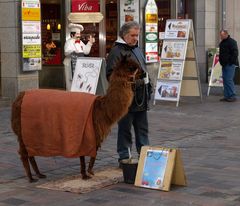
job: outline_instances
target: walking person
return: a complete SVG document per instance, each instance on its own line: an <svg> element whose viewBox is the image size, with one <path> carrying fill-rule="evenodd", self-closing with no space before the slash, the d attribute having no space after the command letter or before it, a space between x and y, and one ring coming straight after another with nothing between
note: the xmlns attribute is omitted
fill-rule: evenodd
<svg viewBox="0 0 240 206"><path fill-rule="evenodd" d="M237 43L234 39L230 37L227 30L221 30L220 33L220 37L221 41L219 45L220 50L219 57L220 64L222 65L222 72L223 82L224 92L224 96L220 101L232 102L236 101L236 95L234 82L234 78L236 66L238 66L238 47Z"/></svg>
<svg viewBox="0 0 240 206"><path fill-rule="evenodd" d="M133 124L135 136L135 140L136 148L139 155L140 153L141 147L145 145L149 145L148 130L148 120L147 115L148 103L151 96L149 79L146 67L144 58L142 52L138 46L138 41L140 30L140 26L137 22L133 21L128 21L120 28L119 37L112 48L108 56L107 61L106 73L108 80L112 72L114 65L126 55L138 62L141 69L141 75L140 79L136 80L134 87L134 97L131 105L128 112L118 123L117 151L119 155L119 162L124 159L129 159L129 154L128 149L132 147L132 138L131 129Z"/></svg>
<svg viewBox="0 0 240 206"><path fill-rule="evenodd" d="M82 57L89 54L92 46L95 41L95 38L90 35L89 40L87 44L85 44L80 40L81 34L81 33L84 29L82 25L78 24L70 23L68 27L69 27L70 33L70 37L65 43L64 50L65 56L66 56L64 60L65 70L65 74L66 90L70 90L71 88L72 80L74 73L77 60L78 57Z"/></svg>

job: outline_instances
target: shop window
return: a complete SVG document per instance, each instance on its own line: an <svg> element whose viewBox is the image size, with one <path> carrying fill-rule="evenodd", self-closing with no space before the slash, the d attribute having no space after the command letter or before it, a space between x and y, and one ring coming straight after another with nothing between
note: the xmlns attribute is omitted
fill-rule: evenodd
<svg viewBox="0 0 240 206"><path fill-rule="evenodd" d="M177 8L177 17L180 19L193 19L194 15L193 16L194 6L194 0L178 0L177 3L178 3Z"/></svg>
<svg viewBox="0 0 240 206"><path fill-rule="evenodd" d="M117 39L117 30L118 26L117 21L118 23L117 15L118 17L117 10L117 1L109 0L107 1L106 2L106 53L107 55L110 51L114 43Z"/></svg>
<svg viewBox="0 0 240 206"><path fill-rule="evenodd" d="M58 65L62 64L62 55L61 32L62 28L61 17L61 4L57 1L59 0L55 0L54 3L50 4L46 2L41 4L42 25L42 55L43 65Z"/></svg>

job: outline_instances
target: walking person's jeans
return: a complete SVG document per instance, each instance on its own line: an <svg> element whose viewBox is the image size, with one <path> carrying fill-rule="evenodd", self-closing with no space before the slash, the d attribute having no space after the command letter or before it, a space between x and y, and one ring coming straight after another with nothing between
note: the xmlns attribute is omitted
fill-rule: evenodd
<svg viewBox="0 0 240 206"><path fill-rule="evenodd" d="M235 70L236 66L233 64L231 65L227 64L226 66L222 67L223 87L224 85L224 97L228 99L228 98L232 98L235 97L236 93L235 92L234 80Z"/></svg>
<svg viewBox="0 0 240 206"><path fill-rule="evenodd" d="M117 147L117 151L119 155L119 160L129 158L128 148L132 148L132 137L131 130L133 124L135 135L135 141L136 147L138 154L140 154L141 148L141 147L145 145L149 145L148 132L148 126L147 111L141 111L137 112L130 112L123 117L118 123L118 134Z"/></svg>

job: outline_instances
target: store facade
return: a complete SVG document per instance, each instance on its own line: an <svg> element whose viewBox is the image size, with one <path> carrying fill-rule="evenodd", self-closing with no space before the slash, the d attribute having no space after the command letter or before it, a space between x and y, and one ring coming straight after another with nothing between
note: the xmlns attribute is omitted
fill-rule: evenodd
<svg viewBox="0 0 240 206"><path fill-rule="evenodd" d="M67 26L70 21L79 21L84 26L84 30L82 34L82 40L86 42L90 34L95 36L96 41L89 56L105 58L110 50L114 42L117 38L119 28L122 20L121 9L129 10L125 6L137 4L139 9L134 18L139 22L143 29L139 41L139 46L145 51L145 45L144 27L145 21L145 7L148 0L138 0L140 1L128 0L122 1L116 0L41 0L41 10L42 52L42 69L39 71L23 71L22 67L21 44L21 1L10 1L6 0L0 3L0 18L4 20L0 22L1 67L1 95L13 99L22 90L33 88L50 88L65 89L64 70L63 62L64 58L64 44L69 35ZM218 43L218 31L227 20L223 18L223 12L236 8L235 7L227 9L223 1L217 1L203 0L199 1L193 0L155 0L158 10L158 32L164 32L166 19L175 18L189 18L193 20L196 38L198 57L198 63L202 81L205 81L206 69L206 54L207 48L216 47ZM156 74L158 67L158 63L149 63L148 68L153 79ZM97 14L91 19L95 22L89 22L89 16ZM83 16L78 14L84 12ZM101 14L103 18L99 18Z"/></svg>

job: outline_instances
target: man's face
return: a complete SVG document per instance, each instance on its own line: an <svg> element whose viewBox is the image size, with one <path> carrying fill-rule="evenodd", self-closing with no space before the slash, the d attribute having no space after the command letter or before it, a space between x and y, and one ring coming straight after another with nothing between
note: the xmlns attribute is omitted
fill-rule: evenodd
<svg viewBox="0 0 240 206"><path fill-rule="evenodd" d="M74 38L79 38L80 40L81 34L82 33L76 32L74 36Z"/></svg>
<svg viewBox="0 0 240 206"><path fill-rule="evenodd" d="M128 31L130 32L126 34L123 38L126 43L130 46L135 46L137 44L140 31L140 29L134 28L133 28Z"/></svg>
<svg viewBox="0 0 240 206"><path fill-rule="evenodd" d="M228 36L229 35L224 32L220 32L220 39L223 40L227 38Z"/></svg>

